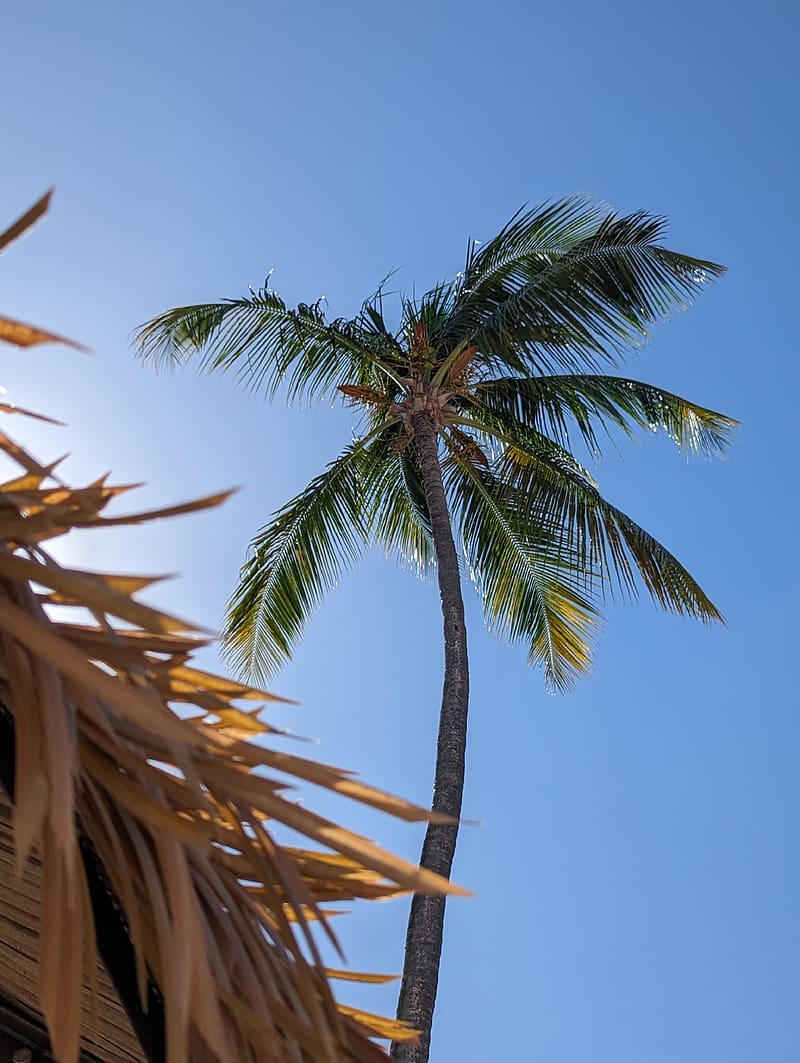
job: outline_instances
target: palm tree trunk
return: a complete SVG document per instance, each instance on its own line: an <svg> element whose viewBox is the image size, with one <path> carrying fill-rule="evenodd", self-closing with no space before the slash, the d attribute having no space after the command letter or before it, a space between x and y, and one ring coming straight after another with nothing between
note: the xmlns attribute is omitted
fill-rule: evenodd
<svg viewBox="0 0 800 1063"><path fill-rule="evenodd" d="M464 780L468 703L468 666L466 632L458 562L439 460L435 424L428 411L419 411L413 415L414 436L420 461L435 550L444 629L444 677L432 809L457 820L461 813ZM412 901L407 933L404 967L397 1017L421 1031L419 1045L392 1044L391 1057L404 1063L427 1063L433 1014L437 990L445 911L445 898L416 894ZM430 824L426 833L420 862L422 867L449 878L456 845L457 825Z"/></svg>

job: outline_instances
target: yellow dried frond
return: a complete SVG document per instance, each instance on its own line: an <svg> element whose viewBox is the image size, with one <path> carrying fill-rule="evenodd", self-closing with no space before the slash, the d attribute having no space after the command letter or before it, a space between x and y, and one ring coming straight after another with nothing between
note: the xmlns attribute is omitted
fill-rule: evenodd
<svg viewBox="0 0 800 1063"><path fill-rule="evenodd" d="M94 927L87 889L87 859L96 861L125 918L135 953L135 980L144 1001L150 979L163 993L168 1063L183 1063L190 1058L292 1061L377 1060L385 1057L373 1037L405 1038L414 1034L394 1022L338 1005L329 989L327 972L315 948L314 927L334 941L323 902L380 898L411 890L464 892L298 804L290 793L292 780L308 781L406 820L428 819L428 812L357 780L348 772L254 744L273 731L251 704L274 696L190 666L190 654L204 643L189 624L135 601L134 595L153 579L64 568L41 549L43 540L75 529L145 521L218 503L224 495L132 517L105 518L100 513L119 490L100 482L77 490L62 485L16 442L0 434L0 448L22 473L0 488L0 716L14 724L13 827L19 875L34 853L42 884L38 998L60 1063L77 1061L83 1029L81 975L83 956L93 969ZM269 832L269 820L296 829L320 849L278 846ZM70 606L89 612L95 625L69 621ZM355 981L381 981L381 976L352 976ZM58 619L47 609L58 603Z"/></svg>
<svg viewBox="0 0 800 1063"><path fill-rule="evenodd" d="M86 350L86 348L64 337L32 325L1 316L0 321L0 340L21 347L25 348L45 343L58 343L67 345L80 350Z"/></svg>
<svg viewBox="0 0 800 1063"><path fill-rule="evenodd" d="M454 358L449 368L447 378L449 385L458 384L462 382L470 366L478 352L477 346L470 346L464 350Z"/></svg>
<svg viewBox="0 0 800 1063"><path fill-rule="evenodd" d="M39 344L52 342L64 344L80 350L87 350L73 341L35 326L0 315L0 340L24 348ZM47 212L52 194L52 188L10 226L0 233L0 252L25 233Z"/></svg>
<svg viewBox="0 0 800 1063"><path fill-rule="evenodd" d="M339 385L336 389L349 400L348 404L354 406L363 405L370 406L376 409L388 409L392 403L391 398L376 389L364 386L348 385Z"/></svg>

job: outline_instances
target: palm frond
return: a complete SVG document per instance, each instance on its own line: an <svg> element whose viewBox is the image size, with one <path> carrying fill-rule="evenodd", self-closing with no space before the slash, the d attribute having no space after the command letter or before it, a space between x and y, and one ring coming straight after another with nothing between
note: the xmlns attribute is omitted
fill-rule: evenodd
<svg viewBox="0 0 800 1063"><path fill-rule="evenodd" d="M0 252L2 252L16 240L28 231L47 213L53 193L52 187L14 222L0 233Z"/></svg>
<svg viewBox="0 0 800 1063"><path fill-rule="evenodd" d="M663 429L685 453L720 456L731 443L735 420L652 385L629 379L595 374L565 374L556 376L504 377L481 382L474 389L469 400L462 401L462 405L477 420L481 419L483 406L491 414L509 416L551 437L563 446L570 447L569 426L575 427L592 453L598 456L602 453L598 429L608 433L609 427L615 427L631 436L635 427L651 430Z"/></svg>
<svg viewBox="0 0 800 1063"><path fill-rule="evenodd" d="M3 315L0 318L0 340L18 347L27 348L46 343L56 343L68 346L87 353L87 347L60 335L31 324L18 321Z"/></svg>
<svg viewBox="0 0 800 1063"><path fill-rule="evenodd" d="M223 641L225 654L237 671L261 682L272 676L291 655L308 618L326 592L335 586L341 573L360 557L369 537L369 525L363 502L377 457L369 447L369 436L352 444L297 496L280 509L252 540L250 555L241 570L240 581L229 603Z"/></svg>
<svg viewBox="0 0 800 1063"><path fill-rule="evenodd" d="M641 211L622 217L590 199L573 198L546 205L515 216L498 237L468 261L463 284L452 315L450 329L478 345L488 366L504 362L515 372L532 369L537 373L590 371L605 363L616 364L630 346L647 338L649 326L690 305L702 284L725 271L717 264L669 251L657 243L664 233L664 220Z"/></svg>
<svg viewBox="0 0 800 1063"><path fill-rule="evenodd" d="M384 288L392 273L381 281L373 295L366 299L362 305L359 319L359 325L365 334L374 336L380 341L381 349L387 351L392 350L399 363L405 364L407 360L407 353L387 324L384 311Z"/></svg>
<svg viewBox="0 0 800 1063"><path fill-rule="evenodd" d="M467 295L528 277L523 271L532 255L556 256L564 254L593 235L608 209L602 202L583 196L572 196L528 208L521 207L497 234L487 243L479 245L474 242L469 244L462 280L462 287Z"/></svg>
<svg viewBox="0 0 800 1063"><path fill-rule="evenodd" d="M423 576L435 562L435 553L432 541L430 523L424 501L420 470L414 462L414 453L409 446L401 455L389 449L380 465L376 465L371 486L372 503L369 523L376 542L390 556L395 556ZM410 490L409 475L413 478Z"/></svg>
<svg viewBox="0 0 800 1063"><path fill-rule="evenodd" d="M448 488L455 503L461 536L474 580L481 596L490 629L512 642L523 641L528 645L529 664L543 666L548 684L561 691L591 670L591 642L599 625L599 616L589 596L592 579L581 560L560 542L558 526L550 527L542 520L533 522L520 497L490 471L475 466L457 451L449 467Z"/></svg>
<svg viewBox="0 0 800 1063"><path fill-rule="evenodd" d="M637 574L651 596L664 610L710 622L723 622L722 615L684 566L655 538L602 496L592 478L570 453L553 441L513 422L512 418L497 418L507 447L496 469L498 477L510 489L521 508L520 520L535 526L544 521L551 527L560 526L562 544L585 565L599 572L610 588L632 596L637 594Z"/></svg>
<svg viewBox="0 0 800 1063"><path fill-rule="evenodd" d="M388 348L386 338L364 327L359 319L327 321L320 302L289 308L277 293L265 287L248 298L171 309L139 328L134 340L143 359L161 367L181 365L200 352L199 369L205 372L235 369L240 384L271 397L284 385L291 400L303 394L312 398L341 384L368 383L377 377L394 376L392 369L383 360Z"/></svg>
<svg viewBox="0 0 800 1063"><path fill-rule="evenodd" d="M44 343L60 343L82 351L88 350L84 346L60 335L33 325L0 315L0 340L22 348L27 348ZM15 241L27 232L47 213L53 192L52 188L38 200L13 223L0 233L0 253L4 251Z"/></svg>
<svg viewBox="0 0 800 1063"><path fill-rule="evenodd" d="M415 442L413 438L402 452L400 456L400 463L403 479L410 503L418 522L426 535L432 538L432 526L426 498L421 465Z"/></svg>
<svg viewBox="0 0 800 1063"><path fill-rule="evenodd" d="M413 351L418 344L414 342L414 334L421 331L425 338L425 350L420 352L426 354L428 358L411 367L422 377L431 372L436 362L446 350L446 339L452 314L455 291L454 285L444 282L436 285L422 296L418 301L403 300L403 319L405 332L409 339L408 346Z"/></svg>

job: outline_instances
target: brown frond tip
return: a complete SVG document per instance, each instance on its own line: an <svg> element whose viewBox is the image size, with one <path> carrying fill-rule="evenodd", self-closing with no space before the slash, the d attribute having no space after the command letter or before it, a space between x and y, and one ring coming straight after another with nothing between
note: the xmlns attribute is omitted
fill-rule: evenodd
<svg viewBox="0 0 800 1063"><path fill-rule="evenodd" d="M478 349L475 345L467 348L455 358L448 372L448 382L453 383L459 382L465 376L466 372L478 353Z"/></svg>
<svg viewBox="0 0 800 1063"><path fill-rule="evenodd" d="M456 455L474 465L479 465L484 468L488 469L490 464L486 455L478 444L468 435L453 426L449 426L450 441L453 450Z"/></svg>
<svg viewBox="0 0 800 1063"><path fill-rule="evenodd" d="M58 343L67 345L82 351L88 351L85 347L60 335L0 314L0 340L22 348L27 348L45 343ZM35 224L48 210L53 189L46 193L13 223L0 233L0 253L12 243L32 228Z"/></svg>
<svg viewBox="0 0 800 1063"><path fill-rule="evenodd" d="M47 212L54 189L50 189L13 223L0 233L0 251L2 251L31 228Z"/></svg>
<svg viewBox="0 0 800 1063"><path fill-rule="evenodd" d="M398 456L402 455L408 447L411 441L412 437L411 433L406 430L393 438L389 444L391 451Z"/></svg>
<svg viewBox="0 0 800 1063"><path fill-rule="evenodd" d="M338 385L336 389L350 400L349 405L368 405L378 409L388 409L392 400L382 393L370 387L353 385Z"/></svg>
<svg viewBox="0 0 800 1063"><path fill-rule="evenodd" d="M43 1016L58 1060L71 1063L93 1048L92 1007L99 1007L101 1021L123 1002L140 1041L165 1038L157 1016L166 1017L166 1042L159 1051L170 1062L193 1058L366 1062L386 1059L372 1038L406 1036L405 1027L336 1003L317 949L316 934L337 944L324 903L390 897L401 891L463 893L454 886L298 804L287 792L287 780L313 783L405 820L425 820L430 813L353 778L350 773L272 750L251 740L273 732L246 704L270 695L194 668L187 661L200 643L187 624L140 603L132 596L152 580L68 569L52 560L40 547L47 537L115 521L99 516L114 488L69 488L59 483L19 445L0 433L0 448L22 473L0 487L0 716L13 735L0 749L0 779L13 825L14 850L9 858L20 873L35 866L39 909L32 931L39 939L39 958L30 960L32 1004ZM119 1000L97 990L97 950L109 960L108 924L98 914L98 901L110 890L123 916L129 958L108 965ZM19 993L15 969L2 961L13 893L0 890L0 996ZM269 833L270 820L306 836L308 848L280 846ZM175 511L207 506L205 499ZM84 860L87 845L96 864Z"/></svg>
<svg viewBox="0 0 800 1063"><path fill-rule="evenodd" d="M414 324L411 334L410 342L412 354L417 355L422 354L428 351L430 344L428 330L424 321L420 320Z"/></svg>

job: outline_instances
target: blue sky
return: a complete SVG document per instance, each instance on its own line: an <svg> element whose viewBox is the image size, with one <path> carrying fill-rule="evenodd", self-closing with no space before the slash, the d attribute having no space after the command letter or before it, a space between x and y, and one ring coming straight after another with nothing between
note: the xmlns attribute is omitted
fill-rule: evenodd
<svg viewBox="0 0 800 1063"><path fill-rule="evenodd" d="M450 906L432 1058L436 1060L530 1059L550 1063L755 1063L796 1059L800 1050L800 866L797 856L800 740L794 678L797 584L795 557L796 253L795 12L789 3L588 4L365 3L29 3L5 4L0 101L3 134L2 217L9 221L52 183L59 189L48 221L0 261L1 309L81 339L95 350L89 358L64 349L4 353L2 380L13 400L71 421L68 429L13 424L42 458L72 451L64 470L74 481L113 468L117 480L146 480L138 504L175 501L238 483L244 487L224 511L66 546L63 555L76 563L185 576L151 594L175 611L216 626L250 537L274 508L302 487L349 438L354 415L340 409L288 410L236 389L232 379L158 376L136 364L128 342L135 325L171 305L241 294L274 266L274 284L289 302L327 296L333 314L350 315L390 270L419 290L460 268L467 237L489 238L520 204L587 190L625 211L643 208L670 216L670 246L727 264L731 272L632 360L628 372L741 419L737 443L726 462L685 462L666 440L648 436L595 470L608 496L664 541L697 576L728 618L728 629L710 630L658 614L651 604L610 605L593 677L568 696L549 697L523 656L488 637L475 601L469 600L472 708L465 815L485 824L463 829L455 877L479 896ZM277 689L302 703L266 717L321 742L318 755L424 803L429 798L441 662L437 591L375 556L345 580L318 615ZM405 904L358 908L339 928L353 965L389 971L401 968ZM415 859L419 832L315 798L315 802ZM392 988L361 993L364 1006L392 1011Z"/></svg>

